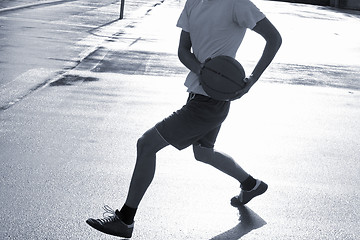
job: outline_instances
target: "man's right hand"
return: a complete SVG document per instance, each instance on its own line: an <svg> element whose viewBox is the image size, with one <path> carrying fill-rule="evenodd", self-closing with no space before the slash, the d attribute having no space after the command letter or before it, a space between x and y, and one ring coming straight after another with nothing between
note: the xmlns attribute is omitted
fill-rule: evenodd
<svg viewBox="0 0 360 240"><path fill-rule="evenodd" d="M256 79L251 76L242 80L246 83L244 88L237 92L236 96L232 99L231 100L231 101L239 99L248 92L253 85L254 85L257 80L258 79Z"/></svg>

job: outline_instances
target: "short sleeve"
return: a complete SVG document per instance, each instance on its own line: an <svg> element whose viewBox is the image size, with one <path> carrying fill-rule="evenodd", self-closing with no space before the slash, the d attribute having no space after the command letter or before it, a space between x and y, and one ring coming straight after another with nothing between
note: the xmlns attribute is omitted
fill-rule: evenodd
<svg viewBox="0 0 360 240"><path fill-rule="evenodd" d="M183 29L183 30L187 32L191 31L188 29L190 29L189 22L189 15L187 11L187 6L185 6L177 22L176 26Z"/></svg>
<svg viewBox="0 0 360 240"><path fill-rule="evenodd" d="M249 0L236 0L234 1L233 14L233 21L237 23L238 25L246 28L253 29L259 21L265 18L265 15Z"/></svg>

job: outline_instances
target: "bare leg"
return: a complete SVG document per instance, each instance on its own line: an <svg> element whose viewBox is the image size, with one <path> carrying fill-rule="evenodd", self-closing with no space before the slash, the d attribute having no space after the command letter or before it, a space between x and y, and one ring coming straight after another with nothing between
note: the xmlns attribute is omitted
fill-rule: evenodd
<svg viewBox="0 0 360 240"><path fill-rule="evenodd" d="M156 153L160 150L168 145L168 144L162 137L155 128L151 128L138 140L137 145L137 158L135 168L133 173L127 198L125 204L130 207L137 208L147 189L151 183L153 179L155 171L156 165Z"/></svg>
<svg viewBox="0 0 360 240"><path fill-rule="evenodd" d="M249 177L249 174L242 169L234 160L234 159L227 155L216 151L212 148L209 148L203 147L199 145L193 145L194 157L195 155L196 160L206 163L214 167L228 175L236 179L241 183L242 182Z"/></svg>

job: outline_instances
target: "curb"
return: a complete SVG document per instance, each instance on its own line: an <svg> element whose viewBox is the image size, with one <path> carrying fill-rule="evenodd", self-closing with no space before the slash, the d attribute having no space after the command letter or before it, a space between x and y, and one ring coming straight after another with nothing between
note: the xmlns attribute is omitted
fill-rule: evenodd
<svg viewBox="0 0 360 240"><path fill-rule="evenodd" d="M31 69L18 76L18 77L8 84L4 86L0 89L0 112L6 110L29 95L30 94L41 87L46 83L48 78L54 78L57 74L57 69L35 68L36 69Z"/></svg>
<svg viewBox="0 0 360 240"><path fill-rule="evenodd" d="M34 7L40 6L53 5L60 4L64 2L71 2L76 0L57 0L55 1L45 1L37 3L22 5L19 6L6 8L0 9L0 13L8 12L13 11L29 8Z"/></svg>

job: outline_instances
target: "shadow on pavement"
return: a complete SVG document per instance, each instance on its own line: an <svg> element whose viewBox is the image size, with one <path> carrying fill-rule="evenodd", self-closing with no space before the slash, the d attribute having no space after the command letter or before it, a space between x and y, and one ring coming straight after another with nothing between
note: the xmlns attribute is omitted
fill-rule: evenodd
<svg viewBox="0 0 360 240"><path fill-rule="evenodd" d="M100 25L100 26L94 28L88 31L91 34L97 36L102 36L94 33L94 32L102 28L110 25L118 21L120 21L120 19L115 19L113 20L112 20ZM106 37L108 36L104 36L102 37Z"/></svg>
<svg viewBox="0 0 360 240"><path fill-rule="evenodd" d="M262 219L262 218L249 208L245 206L241 206L239 207L238 208L240 217L239 220L239 224L223 233L220 234L210 239L211 240L221 240L225 239L230 240L235 240L239 239L250 232L255 229L257 229L267 224L266 221Z"/></svg>
<svg viewBox="0 0 360 240"><path fill-rule="evenodd" d="M78 82L92 82L100 80L98 78L90 77L84 77L76 75L64 75L63 77L55 81L50 83L50 86L64 86L73 85Z"/></svg>

